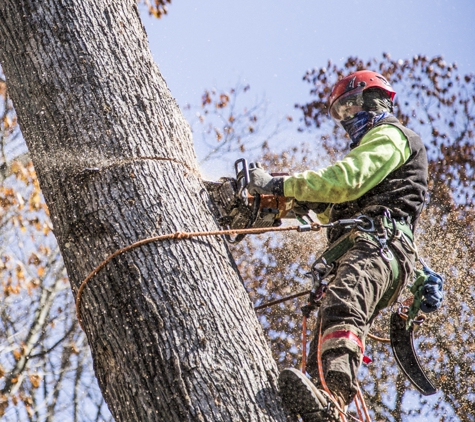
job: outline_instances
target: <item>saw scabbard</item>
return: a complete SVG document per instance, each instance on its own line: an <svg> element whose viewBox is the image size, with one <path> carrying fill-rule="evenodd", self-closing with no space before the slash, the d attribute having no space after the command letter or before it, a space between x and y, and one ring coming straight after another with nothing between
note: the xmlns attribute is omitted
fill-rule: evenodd
<svg viewBox="0 0 475 422"><path fill-rule="evenodd" d="M399 367L414 387L422 394L426 396L435 394L437 390L433 383L429 379L425 373L420 363L415 350L413 339L413 334L414 326L412 325L406 330L406 320L401 316L399 312L392 312L390 320L390 336L391 346L394 356Z"/></svg>

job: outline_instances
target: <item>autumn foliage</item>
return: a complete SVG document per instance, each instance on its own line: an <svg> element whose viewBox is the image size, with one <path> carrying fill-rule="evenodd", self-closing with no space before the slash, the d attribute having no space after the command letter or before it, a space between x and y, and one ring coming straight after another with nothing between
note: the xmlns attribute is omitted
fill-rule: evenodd
<svg viewBox="0 0 475 422"><path fill-rule="evenodd" d="M165 15L166 15L168 11L167 9L167 5L171 4L171 0L138 0L138 3L143 3L147 8L150 15L156 18L161 18Z"/></svg>
<svg viewBox="0 0 475 422"><path fill-rule="evenodd" d="M76 320L70 286L52 229L52 225L32 163L13 154L20 150L15 144L20 135L15 115L7 94L4 81L0 81L0 110L3 114L0 136L3 151L2 176L7 178L0 185L0 231L2 250L0 258L0 351L0 420L7 422L26 421L95 420L98 415L104 421L111 418L104 404L93 373L89 349L85 337Z"/></svg>

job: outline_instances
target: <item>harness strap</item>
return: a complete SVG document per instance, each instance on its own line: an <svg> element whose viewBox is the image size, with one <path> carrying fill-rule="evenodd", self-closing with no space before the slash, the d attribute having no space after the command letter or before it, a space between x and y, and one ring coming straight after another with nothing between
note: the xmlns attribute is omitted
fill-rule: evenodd
<svg viewBox="0 0 475 422"><path fill-rule="evenodd" d="M377 306L377 310L381 310L390 304L399 287L400 277L400 264L396 253L396 255L391 251L393 258L385 261L389 263L393 278L391 285L379 302ZM381 223L384 229L386 229L389 233L391 241L389 241L387 246L389 249L392 240L398 231L402 232L404 237L406 237L412 244L414 241L414 235L410 226L404 221L397 221L393 218L389 218L387 215L383 215L381 219Z"/></svg>
<svg viewBox="0 0 475 422"><path fill-rule="evenodd" d="M354 237L354 231L350 231L342 236L327 248L323 253L321 257L325 260L326 264L331 265L345 254L348 250L352 248L355 243L356 239Z"/></svg>
<svg viewBox="0 0 475 422"><path fill-rule="evenodd" d="M331 265L333 263L343 256L347 251L353 247L356 241L360 236L374 242L377 241L376 236L370 232L354 229L341 236L325 250L321 256L327 264ZM413 242L414 236L410 227L408 224L390 219L383 215L382 219L382 223L385 228L392 231L394 228L402 232Z"/></svg>
<svg viewBox="0 0 475 422"><path fill-rule="evenodd" d="M413 242L414 240L414 235L410 226L410 225L403 221L399 221L392 219L388 218L385 214L382 218L382 223L384 227L393 231L394 225L397 231L398 230L402 232Z"/></svg>
<svg viewBox="0 0 475 422"><path fill-rule="evenodd" d="M386 307L389 303L399 287L400 275L399 263L397 259L391 259L389 263L393 278L390 288L388 289L382 297L377 306L377 309L380 310Z"/></svg>

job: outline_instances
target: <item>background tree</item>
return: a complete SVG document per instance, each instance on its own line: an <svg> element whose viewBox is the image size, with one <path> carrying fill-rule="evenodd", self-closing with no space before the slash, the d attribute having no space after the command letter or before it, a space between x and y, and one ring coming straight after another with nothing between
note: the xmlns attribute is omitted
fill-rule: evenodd
<svg viewBox="0 0 475 422"><path fill-rule="evenodd" d="M199 162L202 165L218 159L222 160L231 156L253 153L261 149L280 133L287 123L292 121L292 117L288 116L276 119L267 115L267 104L265 98L251 100L249 94L251 89L250 85L243 85L239 83L234 87L224 91L214 88L205 90L201 98L201 104L198 106L186 105L185 110L195 136L195 143L198 148L198 152L202 157Z"/></svg>
<svg viewBox="0 0 475 422"><path fill-rule="evenodd" d="M2 334L0 346L1 351L0 384L1 391L0 413L3 421L13 421L98 420L108 420L111 416L105 407L90 364L90 354L84 334L78 325L74 309L74 304L63 264L45 210L45 204L40 198L39 187L31 164L25 167L16 161L13 165L14 174L1 189L0 197L3 216L1 277L2 281L0 324Z"/></svg>
<svg viewBox="0 0 475 422"><path fill-rule="evenodd" d="M8 86L49 210L58 242L74 293L88 273L109 254L140 239L180 231L198 231L216 229L216 224L206 204L207 197L197 170L189 129L152 59L134 1L77 1L65 3L7 0L0 5L0 37L3 46L0 55ZM136 249L110 262L87 286L80 309L93 357L95 371L104 397L116 420L285 420L276 393L276 367L263 339L262 332L228 251L221 238L207 238L200 240L167 241Z"/></svg>
<svg viewBox="0 0 475 422"><path fill-rule="evenodd" d="M0 384L0 416L2 421L56 421L60 420L81 421L112 420L100 392L93 372L89 349L84 333L79 327L74 310L74 303L64 266L53 234L48 212L31 162L24 164L27 160L24 144L11 102L8 98L4 80L0 84L0 110L3 116L0 126L0 134L3 161L1 167L4 179L0 187L0 226L1 246L0 278L2 287L0 291Z"/></svg>

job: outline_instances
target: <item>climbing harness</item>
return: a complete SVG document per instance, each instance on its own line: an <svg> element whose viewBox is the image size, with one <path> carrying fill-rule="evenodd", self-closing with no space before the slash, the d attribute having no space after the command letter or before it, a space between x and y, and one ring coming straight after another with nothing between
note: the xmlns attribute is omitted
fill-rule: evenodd
<svg viewBox="0 0 475 422"><path fill-rule="evenodd" d="M311 267L309 275L313 280L313 286L309 293L309 298L307 304L301 308L303 316L302 327L302 359L301 370L304 375L306 373L307 355L306 351L307 347L306 333L307 331L307 320L310 316L311 312L315 310L320 306L329 284L327 278L332 275L336 267L337 262L355 243L359 236L358 233L363 233L365 236L375 232L374 220L366 215L361 215L354 219L345 220L345 227L354 229L342 236L317 258ZM319 380L323 388L329 399L329 406L334 406L338 412L341 422L347 422L347 417L359 422L365 421L371 422L371 420L364 399L359 386L355 401L359 419L356 418L341 408L340 404L329 389L325 381L321 356L322 335L321 330L321 324L319 324L319 331L317 337L317 367ZM330 407L326 411L330 413Z"/></svg>
<svg viewBox="0 0 475 422"><path fill-rule="evenodd" d="M306 338L307 326L307 321L312 311L319 307L330 282L326 280L334 271L337 262L355 243L358 238L362 237L371 242L378 242L381 257L390 265L393 282L378 304L377 308L382 309L395 300L394 296L398 293L398 288L400 276L399 265L390 246L393 239L401 239L423 265L423 270L417 273L418 277L410 291L416 296L410 307L401 305L397 311L391 317L391 339L382 338L368 334L369 338L391 344L396 360L400 367L415 387L424 395L434 394L437 390L425 375L415 353L412 340L413 325L419 325L424 322L425 316L416 317L423 301L422 296L427 282L431 283L432 292L441 286L443 280L441 276L428 268L420 258L413 242L413 234L408 224L404 221L397 221L392 217L388 209L381 216L377 216L373 219L367 216L360 216L359 219L367 222L366 226L357 225L355 229L342 236L323 253L312 265L310 273L313 279L313 286L309 294L308 303L302 307L303 318L302 325L302 373L306 373L307 358L306 354L307 342ZM361 421L371 421L361 390L359 386L354 400L359 419L355 418L343 410L327 386L324 377L321 359L321 347L322 341L321 324L319 324L319 331L317 337L317 365L319 380L331 403L339 412L341 421L345 422L347 417ZM439 304L437 298L426 306L430 309L437 309ZM363 344L356 338L356 341L364 355ZM364 363L370 363L370 359L364 356ZM401 333L401 320L406 329Z"/></svg>
<svg viewBox="0 0 475 422"><path fill-rule="evenodd" d="M368 209L369 215L361 215L353 219L343 219L327 224L321 224L318 228L330 228L341 226L349 230L338 238L313 264L310 271L307 275L313 279L312 289L254 307L256 311L308 294L309 299L306 305L302 307L303 318L302 325L302 370L305 374L306 360L306 334L307 320L313 310L319 307L329 284L327 278L333 274L338 260L362 238L378 247L381 256L390 268L392 279L391 284L377 305L376 310L380 310L395 302L400 292L400 265L390 244L397 238L410 250L414 252L418 258L410 223L410 219L394 218L389 209L378 207L375 213ZM411 290L416 296L410 307L401 305L392 319L391 333L396 337L392 339L382 338L368 333L369 338L386 343L391 343L398 364L414 385L424 394L431 394L434 389L428 380L418 362L412 342L412 325L419 325L424 321L424 317L417 317L418 310L427 305L427 308L438 308L443 295L437 296L437 289L441 290L442 277L431 270L420 260L423 265L423 269ZM274 219L286 215L279 212L281 205L276 205L271 208L262 208L261 212L256 212L262 205L255 199L251 208L247 201L243 206L238 184L229 188L230 180L208 186L215 203L221 206L219 215L221 224L225 223L231 228L250 227L274 224ZM360 419L370 421L361 391L358 391L355 401ZM238 165L242 165L242 173L246 175L247 163L241 159L234 164L238 175ZM231 243L235 243L243 238L248 232L244 231L232 239L226 236ZM400 320L406 324L408 332L400 333ZM311 230L308 224L304 224L299 231ZM247 186L249 177L244 177L244 183L241 188ZM256 215L261 216L264 220L257 222ZM408 359L397 359L404 353ZM408 364L413 369L404 367L406 360ZM403 338L407 340L406 344L398 340ZM363 357L367 364L370 358ZM346 417L340 412L342 420ZM283 204L283 209L287 209L287 205Z"/></svg>

